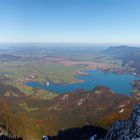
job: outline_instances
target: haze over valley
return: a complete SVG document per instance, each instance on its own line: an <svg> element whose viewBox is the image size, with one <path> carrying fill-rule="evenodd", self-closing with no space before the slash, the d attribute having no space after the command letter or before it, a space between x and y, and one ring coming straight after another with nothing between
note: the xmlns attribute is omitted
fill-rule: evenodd
<svg viewBox="0 0 140 140"><path fill-rule="evenodd" d="M37 138L46 133L49 135L56 135L59 130L64 129L79 127L86 125L92 125L101 127L105 129L109 128L112 122L118 119L127 119L131 111L132 107L140 102L140 97L139 64L137 61L139 56L140 48L125 46L107 47L98 49L95 47L88 46L79 48L76 44L66 48L58 46L50 47L47 43L46 46L41 47L41 46L36 47L30 46L22 46L16 47L0 48L2 50L0 54L0 73L1 85L0 83L1 95L0 101L4 107L4 111L9 112L10 115L18 117L24 122L29 121L28 127L36 134L32 136ZM18 135L24 138L29 136L28 132L20 133L23 126L19 128L19 134L11 130L13 135ZM134 56L134 59L130 54L133 50ZM38 129L38 133L33 129ZM34 124L37 128L32 127ZM28 120L32 119L32 121Z"/></svg>

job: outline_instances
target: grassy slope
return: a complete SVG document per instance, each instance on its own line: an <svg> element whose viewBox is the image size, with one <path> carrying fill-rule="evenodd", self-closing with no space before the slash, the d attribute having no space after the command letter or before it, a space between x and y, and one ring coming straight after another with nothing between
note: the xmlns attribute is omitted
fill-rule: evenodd
<svg viewBox="0 0 140 140"><path fill-rule="evenodd" d="M52 99L58 95L53 93L52 93L45 90L39 89L34 89L25 85L21 84L17 84L15 85L19 90L20 88L20 91L24 92L26 95L31 96L33 97L31 98L37 99L48 100Z"/></svg>

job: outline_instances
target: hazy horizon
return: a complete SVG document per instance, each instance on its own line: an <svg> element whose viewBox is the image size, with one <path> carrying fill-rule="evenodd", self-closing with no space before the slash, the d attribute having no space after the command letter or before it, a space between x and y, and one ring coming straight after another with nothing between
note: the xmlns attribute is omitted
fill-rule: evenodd
<svg viewBox="0 0 140 140"><path fill-rule="evenodd" d="M16 46L20 46L18 47L23 46L23 47L26 46L63 46L61 47L66 46L66 47L70 46L68 47L75 46L76 44L77 48L79 45L79 47L81 46L86 47L84 46L97 47L110 47L121 46L136 47L140 47L140 44L131 44L115 43L78 43L72 42L74 43L70 42L66 42L68 43L60 42L62 43L58 42L57 43L55 42L56 43L52 42L0 42L0 47L7 46L12 46L12 45L16 47Z"/></svg>

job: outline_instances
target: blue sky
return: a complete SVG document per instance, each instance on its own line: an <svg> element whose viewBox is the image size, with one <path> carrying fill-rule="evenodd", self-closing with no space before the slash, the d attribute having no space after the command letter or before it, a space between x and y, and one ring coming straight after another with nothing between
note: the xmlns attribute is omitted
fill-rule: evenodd
<svg viewBox="0 0 140 140"><path fill-rule="evenodd" d="M140 0L0 0L0 42L53 42L53 43L57 42L88 43L117 43L130 44L128 43L136 44L140 44Z"/></svg>

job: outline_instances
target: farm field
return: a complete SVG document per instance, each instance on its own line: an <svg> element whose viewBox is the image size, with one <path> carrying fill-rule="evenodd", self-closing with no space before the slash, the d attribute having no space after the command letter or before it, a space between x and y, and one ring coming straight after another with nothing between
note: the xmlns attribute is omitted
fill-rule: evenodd
<svg viewBox="0 0 140 140"><path fill-rule="evenodd" d="M12 49L5 49L1 51L0 56L1 57L0 62L1 60L0 67L0 75L5 77L7 79L6 82L10 84L14 85L24 92L29 94L30 93L28 92L33 93L32 89L29 90L29 87L28 87L24 84L29 81L34 81L39 82L45 84L46 82L50 82L58 84L67 84L79 82L75 78L76 74L77 75L82 73L80 71L84 70L93 69L93 70L98 68L102 69L117 68L121 66L121 60L114 59L110 58L107 56L103 56L94 52L98 52L99 50L89 48L87 51L84 49L79 52L80 51L74 51L79 49L77 48L72 48L68 50L62 49L64 48L59 48L55 49L47 47L44 49L45 48L36 47L35 50L32 46L27 52L25 47L20 48L16 47ZM85 50L87 54L85 56Z"/></svg>

